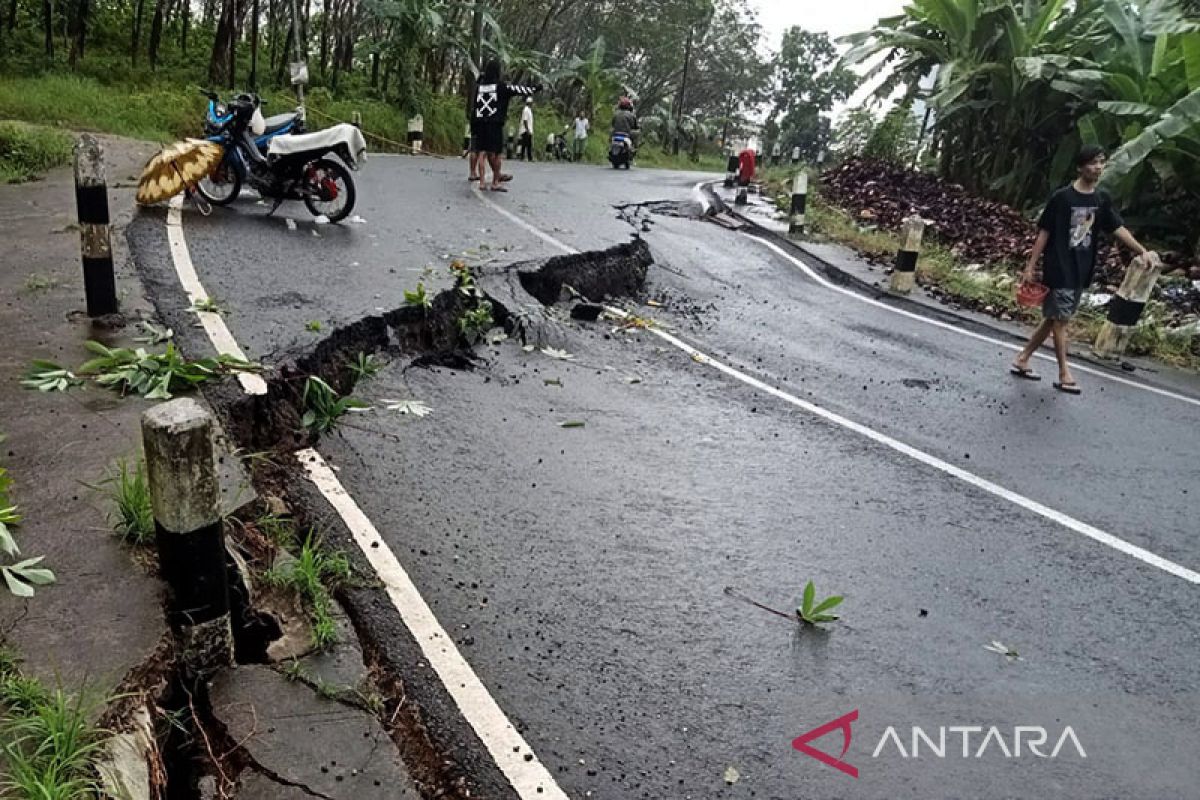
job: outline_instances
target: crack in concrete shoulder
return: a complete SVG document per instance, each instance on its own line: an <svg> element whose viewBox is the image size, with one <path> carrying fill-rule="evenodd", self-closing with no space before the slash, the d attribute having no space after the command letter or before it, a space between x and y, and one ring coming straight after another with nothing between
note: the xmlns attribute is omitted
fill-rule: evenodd
<svg viewBox="0 0 1200 800"><path fill-rule="evenodd" d="M305 784L291 780L267 768L251 756L248 756L249 762L248 767L274 783L291 788L297 789L312 797L321 798L325 800L336 800L338 799L313 789Z"/></svg>

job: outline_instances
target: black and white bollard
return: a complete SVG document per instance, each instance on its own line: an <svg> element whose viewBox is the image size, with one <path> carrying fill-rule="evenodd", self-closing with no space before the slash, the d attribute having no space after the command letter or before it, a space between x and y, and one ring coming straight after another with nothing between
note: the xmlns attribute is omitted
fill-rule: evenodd
<svg viewBox="0 0 1200 800"><path fill-rule="evenodd" d="M419 114L409 120L407 124L407 140L412 154L421 154L423 145L423 116Z"/></svg>
<svg viewBox="0 0 1200 800"><path fill-rule="evenodd" d="M74 146L74 169L77 210L81 239L81 250L87 313L92 318L117 313L118 307L109 224L109 211L103 153L100 143L91 134L83 134Z"/></svg>
<svg viewBox="0 0 1200 800"><path fill-rule="evenodd" d="M793 147L791 154L791 162L793 166L797 166L800 162L801 151L799 146L795 146L797 147Z"/></svg>
<svg viewBox="0 0 1200 800"><path fill-rule="evenodd" d="M1161 272L1162 264L1157 254L1149 253L1134 259L1128 267L1122 284L1107 306L1107 319L1095 341L1092 350L1099 358L1112 359L1120 357L1126 349Z"/></svg>
<svg viewBox="0 0 1200 800"><path fill-rule="evenodd" d="M898 294L909 294L915 286L916 267L920 251L924 230L927 222L918 215L912 215L902 220L901 231L901 248L897 254L890 284L890 292Z"/></svg>
<svg viewBox="0 0 1200 800"><path fill-rule="evenodd" d="M732 188L735 184L736 178L739 168L739 158L734 154L730 154L727 160L727 171L724 183L724 188Z"/></svg>
<svg viewBox="0 0 1200 800"><path fill-rule="evenodd" d="M168 617L183 663L193 675L206 675L234 661L225 548L219 502L220 493L212 442L213 419L195 399L181 398L156 406L142 414L142 433L162 576L168 587Z"/></svg>
<svg viewBox="0 0 1200 800"><path fill-rule="evenodd" d="M748 204L748 188L744 186L738 188L735 198L735 204L741 206Z"/></svg>
<svg viewBox="0 0 1200 800"><path fill-rule="evenodd" d="M806 202L808 183L808 177L807 172L802 170L795 176L792 189L789 224L789 236L803 235L805 226Z"/></svg>

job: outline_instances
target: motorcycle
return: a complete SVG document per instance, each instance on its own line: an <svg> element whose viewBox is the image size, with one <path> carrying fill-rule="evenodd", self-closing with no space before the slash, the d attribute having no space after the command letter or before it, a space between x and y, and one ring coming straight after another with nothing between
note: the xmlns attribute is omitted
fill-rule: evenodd
<svg viewBox="0 0 1200 800"><path fill-rule="evenodd" d="M608 158L614 169L622 167L629 169L634 156L634 149L631 136L624 133L613 133L611 141Z"/></svg>
<svg viewBox="0 0 1200 800"><path fill-rule="evenodd" d="M549 145L549 156L559 161L565 161L569 162L573 160L572 154L568 145L566 137L564 133L553 133L554 138L553 143Z"/></svg>
<svg viewBox="0 0 1200 800"><path fill-rule="evenodd" d="M263 197L273 199L272 214L285 200L302 200L312 215L337 223L350 214L356 200L356 187L347 166L356 170L367 149L361 132L352 125L342 124L314 133L304 133L304 110L265 119L261 112L262 101L254 94L243 94L224 104L213 93L203 92L210 100L206 129L207 139L220 144L225 148L224 158L213 174L200 181L196 189L204 199L215 205L227 205L236 200L245 182Z"/></svg>

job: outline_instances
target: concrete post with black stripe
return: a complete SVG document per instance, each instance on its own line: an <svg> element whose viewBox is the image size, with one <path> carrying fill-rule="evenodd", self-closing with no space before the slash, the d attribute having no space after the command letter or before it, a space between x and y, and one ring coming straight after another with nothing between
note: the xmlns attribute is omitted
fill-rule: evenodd
<svg viewBox="0 0 1200 800"><path fill-rule="evenodd" d="M90 134L83 134L74 145L74 167L76 200L81 239L81 251L87 314L92 318L118 313L118 306L109 223L110 219L102 148L98 140Z"/></svg>
<svg viewBox="0 0 1200 800"><path fill-rule="evenodd" d="M142 414L142 432L161 571L168 588L168 617L183 663L193 675L206 675L234 661L225 548L219 502L220 493L212 442L213 422L211 415L193 398L181 398L156 406Z"/></svg>
<svg viewBox="0 0 1200 800"><path fill-rule="evenodd" d="M739 161L737 156L731 153L728 157L727 162L727 170L724 185L725 188L732 188L735 184L736 178L739 168Z"/></svg>
<svg viewBox="0 0 1200 800"><path fill-rule="evenodd" d="M1156 254L1148 253L1134 259L1128 267L1122 284L1107 306L1107 318L1093 346L1093 352L1099 357L1109 359L1120 357L1124 352L1134 332L1161 272L1162 263Z"/></svg>
<svg viewBox="0 0 1200 800"><path fill-rule="evenodd" d="M409 120L407 124L407 142L410 147L412 154L421 154L423 145L423 116L419 114Z"/></svg>
<svg viewBox="0 0 1200 800"><path fill-rule="evenodd" d="M912 215L902 220L901 231L901 249L898 251L890 283L890 292L898 294L908 294L914 288L917 262L919 257L923 235L927 222L918 215Z"/></svg>
<svg viewBox="0 0 1200 800"><path fill-rule="evenodd" d="M792 189L789 224L789 236L796 236L803 235L806 222L806 204L808 185L808 178L807 171L802 170L795 176Z"/></svg>

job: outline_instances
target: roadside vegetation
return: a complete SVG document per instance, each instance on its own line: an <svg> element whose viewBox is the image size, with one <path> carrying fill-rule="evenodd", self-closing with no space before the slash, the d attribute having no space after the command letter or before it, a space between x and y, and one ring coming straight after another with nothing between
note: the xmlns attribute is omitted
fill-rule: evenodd
<svg viewBox="0 0 1200 800"><path fill-rule="evenodd" d="M69 162L71 158L72 144L70 137L61 131L46 127L16 122L0 121L0 183L20 183L38 179L50 170ZM0 118L9 116L0 110Z"/></svg>
<svg viewBox="0 0 1200 800"><path fill-rule="evenodd" d="M17 504L10 499L10 492L13 481L6 468L0 465L0 574L8 591L15 596L25 598L34 597L37 588L54 583L56 578L53 572L42 565L45 556L23 557L14 529L23 521L23 515ZM0 433L0 442L4 442L5 436Z"/></svg>
<svg viewBox="0 0 1200 800"><path fill-rule="evenodd" d="M265 574L264 578L269 585L294 591L300 596L309 615L312 634L312 644L317 650L324 651L337 642L337 631L332 612L334 602L331 593L347 583L352 575L349 561L343 553L328 551L323 547L319 537L310 531L300 546L299 553L284 565L274 567Z"/></svg>

